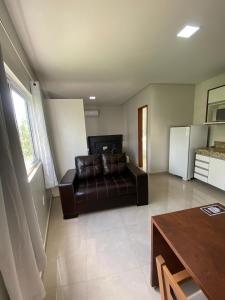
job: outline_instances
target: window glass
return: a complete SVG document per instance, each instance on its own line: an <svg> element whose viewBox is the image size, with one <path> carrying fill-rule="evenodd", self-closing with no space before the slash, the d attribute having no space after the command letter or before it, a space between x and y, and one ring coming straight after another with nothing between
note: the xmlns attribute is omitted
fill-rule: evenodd
<svg viewBox="0 0 225 300"><path fill-rule="evenodd" d="M32 137L32 134L30 125L28 112L28 108L26 100L23 96L15 91L16 90L11 89L11 91L13 102L15 113L20 140L26 167L28 174L31 170L33 165L36 159L34 149Z"/></svg>

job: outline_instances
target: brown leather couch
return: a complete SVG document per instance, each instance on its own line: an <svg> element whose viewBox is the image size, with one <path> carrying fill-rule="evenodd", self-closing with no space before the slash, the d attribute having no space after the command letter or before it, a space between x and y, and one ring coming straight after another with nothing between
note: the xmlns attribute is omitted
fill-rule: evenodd
<svg viewBox="0 0 225 300"><path fill-rule="evenodd" d="M75 158L75 163L76 169L68 170L60 182L59 187L64 218L70 218L77 217L80 213L103 209L134 204L139 205L144 205L148 204L148 177L146 173L131 163L126 163L126 154L104 154L100 155L79 156Z"/></svg>

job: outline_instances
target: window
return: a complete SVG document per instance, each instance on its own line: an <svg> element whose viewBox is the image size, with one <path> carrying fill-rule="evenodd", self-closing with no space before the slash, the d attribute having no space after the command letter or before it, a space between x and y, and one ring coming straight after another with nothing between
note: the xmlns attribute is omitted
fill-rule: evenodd
<svg viewBox="0 0 225 300"><path fill-rule="evenodd" d="M11 93L14 107L16 120L22 149L25 163L28 175L30 173L36 161L36 158L33 143L32 134L29 117L29 113L27 100L25 96L23 96L23 94L18 92L18 91L11 87Z"/></svg>

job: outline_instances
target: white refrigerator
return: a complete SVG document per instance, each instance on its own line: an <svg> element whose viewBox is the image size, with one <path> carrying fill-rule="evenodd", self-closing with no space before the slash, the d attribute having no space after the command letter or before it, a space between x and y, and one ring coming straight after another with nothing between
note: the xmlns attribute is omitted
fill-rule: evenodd
<svg viewBox="0 0 225 300"><path fill-rule="evenodd" d="M185 127L174 127L170 128L170 135L169 158L169 173L182 177L185 180L190 180L192 177L193 179L194 171L195 151L197 148L206 147L207 143L208 133L208 127L205 125L193 125Z"/></svg>

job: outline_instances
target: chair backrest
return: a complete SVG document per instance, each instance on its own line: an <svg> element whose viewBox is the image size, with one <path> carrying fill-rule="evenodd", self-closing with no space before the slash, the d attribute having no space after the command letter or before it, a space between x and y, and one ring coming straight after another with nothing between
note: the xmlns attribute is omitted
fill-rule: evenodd
<svg viewBox="0 0 225 300"><path fill-rule="evenodd" d="M156 259L157 270L159 282L160 292L161 296L161 300L175 300L173 299L182 300L186 300L188 299L179 285L179 282L181 282L185 280L190 278L190 275L186 272L188 271L184 270L180 272L173 275L168 269L162 256L157 256Z"/></svg>

